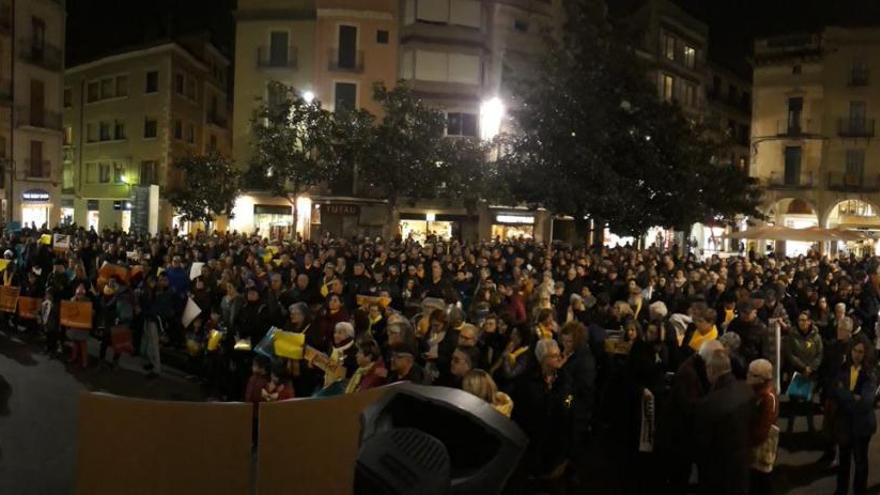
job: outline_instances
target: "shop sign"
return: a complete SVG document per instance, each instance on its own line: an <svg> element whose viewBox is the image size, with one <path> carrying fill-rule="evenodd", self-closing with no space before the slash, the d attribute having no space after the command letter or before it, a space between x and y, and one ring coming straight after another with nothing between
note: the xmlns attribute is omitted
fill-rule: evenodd
<svg viewBox="0 0 880 495"><path fill-rule="evenodd" d="M23 202L45 202L49 201L49 194L47 191L40 189L32 189L22 192L21 198Z"/></svg>
<svg viewBox="0 0 880 495"><path fill-rule="evenodd" d="M359 205L340 204L325 204L321 206L321 208L325 214L337 215L344 216L358 216L360 212L360 208Z"/></svg>
<svg viewBox="0 0 880 495"><path fill-rule="evenodd" d="M514 215L509 215L501 214L496 216L496 222L503 224L534 224L535 221L534 216Z"/></svg>

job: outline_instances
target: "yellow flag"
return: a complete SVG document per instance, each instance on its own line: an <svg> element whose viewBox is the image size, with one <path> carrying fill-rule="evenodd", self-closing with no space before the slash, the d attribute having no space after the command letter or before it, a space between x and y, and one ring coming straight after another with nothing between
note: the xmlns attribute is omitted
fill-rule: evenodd
<svg viewBox="0 0 880 495"><path fill-rule="evenodd" d="M10 261L11 260L4 259L0 259L0 271L2 271L6 270L7 267Z"/></svg>
<svg viewBox="0 0 880 495"><path fill-rule="evenodd" d="M45 245L51 245L52 243L52 235L48 234L42 234L39 240L39 243Z"/></svg>

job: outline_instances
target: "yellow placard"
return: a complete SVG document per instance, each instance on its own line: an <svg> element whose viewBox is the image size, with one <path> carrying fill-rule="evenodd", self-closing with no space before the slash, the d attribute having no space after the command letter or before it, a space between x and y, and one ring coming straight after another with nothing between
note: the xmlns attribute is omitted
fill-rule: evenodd
<svg viewBox="0 0 880 495"><path fill-rule="evenodd" d="M14 313L16 312L16 308L20 293L20 287L10 287L4 286L0 288L0 311L5 312Z"/></svg>
<svg viewBox="0 0 880 495"><path fill-rule="evenodd" d="M209 334L207 345L207 350L212 352L217 350L224 335L224 333L218 330L214 329Z"/></svg>
<svg viewBox="0 0 880 495"><path fill-rule="evenodd" d="M39 244L47 245L51 245L52 243L52 235L50 234L42 234L40 238L38 242L39 242Z"/></svg>
<svg viewBox="0 0 880 495"><path fill-rule="evenodd" d="M287 332L277 332L274 337L273 344L274 351L277 356L293 359L303 359L304 353L305 335L301 333Z"/></svg>
<svg viewBox="0 0 880 495"><path fill-rule="evenodd" d="M4 259L0 259L0 271L5 271L10 262L10 260Z"/></svg>
<svg viewBox="0 0 880 495"><path fill-rule="evenodd" d="M373 304L377 304L381 307L384 308L388 307L391 303L391 298L387 297L372 296L360 295L356 295L356 302L359 307L368 306Z"/></svg>
<svg viewBox="0 0 880 495"><path fill-rule="evenodd" d="M92 326L92 312L93 310L91 302L85 301L62 301L60 309L60 321L63 326L76 329L89 330Z"/></svg>
<svg viewBox="0 0 880 495"><path fill-rule="evenodd" d="M36 319L40 306L40 298L22 296L18 298L18 315L24 319Z"/></svg>

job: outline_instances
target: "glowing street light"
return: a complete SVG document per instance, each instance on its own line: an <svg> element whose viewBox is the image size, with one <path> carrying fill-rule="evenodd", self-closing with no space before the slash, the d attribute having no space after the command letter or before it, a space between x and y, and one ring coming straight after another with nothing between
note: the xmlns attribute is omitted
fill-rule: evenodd
<svg viewBox="0 0 880 495"><path fill-rule="evenodd" d="M302 97L307 104L311 104L314 100L315 98L315 94L311 91L306 91L302 93Z"/></svg>
<svg viewBox="0 0 880 495"><path fill-rule="evenodd" d="M501 99L497 97L492 98L481 103L480 112L480 129L481 139L486 140L490 140L499 134L503 117L505 112L505 108Z"/></svg>

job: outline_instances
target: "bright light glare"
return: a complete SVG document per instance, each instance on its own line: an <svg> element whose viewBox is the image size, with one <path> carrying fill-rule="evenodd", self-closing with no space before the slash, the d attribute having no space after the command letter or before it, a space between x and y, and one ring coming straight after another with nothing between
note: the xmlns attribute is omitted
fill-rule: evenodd
<svg viewBox="0 0 880 495"><path fill-rule="evenodd" d="M503 103L497 96L483 102L480 108L480 131L482 140L490 140L499 134L505 110Z"/></svg>
<svg viewBox="0 0 880 495"><path fill-rule="evenodd" d="M315 94L311 91L307 91L303 92L302 96L304 100L307 104L311 104L314 100L315 98Z"/></svg>
<svg viewBox="0 0 880 495"><path fill-rule="evenodd" d="M427 213L426 214L426 221L431 222L435 221L436 219L436 214L431 212Z"/></svg>

